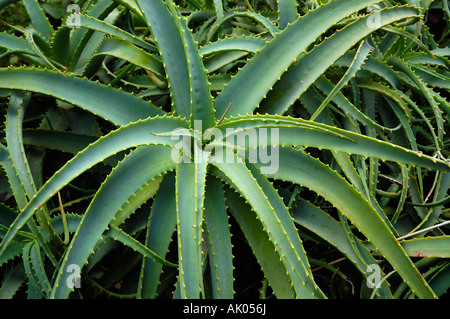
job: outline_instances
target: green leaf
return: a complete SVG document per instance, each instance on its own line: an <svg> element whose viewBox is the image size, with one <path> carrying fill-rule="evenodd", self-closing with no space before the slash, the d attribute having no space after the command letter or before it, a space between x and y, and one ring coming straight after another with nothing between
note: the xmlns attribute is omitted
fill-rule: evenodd
<svg viewBox="0 0 450 319"><path fill-rule="evenodd" d="M83 75L89 78L94 75L100 66L103 60L105 55L112 56L130 62L147 70L161 77L165 76L163 65L159 59L132 44L126 41L117 38L107 37L100 44L95 54L86 66Z"/></svg>
<svg viewBox="0 0 450 319"><path fill-rule="evenodd" d="M404 73L408 76L419 89L424 98L427 100L433 111L437 125L437 135L441 141L443 139L444 131L444 121L442 111L439 106L439 104L434 98L434 93L411 69L404 61L399 58L394 56L390 56L386 61L395 68L395 69Z"/></svg>
<svg viewBox="0 0 450 319"><path fill-rule="evenodd" d="M32 53L32 48L28 41L26 39L8 33L2 32L0 34L0 47L8 50Z"/></svg>
<svg viewBox="0 0 450 319"><path fill-rule="evenodd" d="M49 42L52 37L53 29L50 23L45 15L43 11L40 7L37 0L23 0L23 2L34 27L37 32Z"/></svg>
<svg viewBox="0 0 450 319"><path fill-rule="evenodd" d="M30 91L50 95L66 102L74 104L99 116L118 125L124 125L137 120L146 118L150 116L160 115L165 112L150 103L125 92L105 86L101 84L84 79L68 75L65 77L58 73L53 71L35 69L17 68L11 69L0 69L0 88L5 88Z"/></svg>
<svg viewBox="0 0 450 319"><path fill-rule="evenodd" d="M437 296L441 297L448 290L450 281L450 264L447 264L441 268L430 280L430 285L436 293Z"/></svg>
<svg viewBox="0 0 450 319"><path fill-rule="evenodd" d="M293 23L294 21L298 19L297 4L295 0L278 0L279 25L279 29L284 29L289 23Z"/></svg>
<svg viewBox="0 0 450 319"><path fill-rule="evenodd" d="M81 14L76 16L79 22L79 26L85 28L101 32L106 34L111 35L133 44L139 46L152 52L156 52L157 51L156 47L142 39L115 26L104 21L95 18L91 16Z"/></svg>
<svg viewBox="0 0 450 319"><path fill-rule="evenodd" d="M22 137L22 127L25 110L31 98L31 94L26 94L23 92L14 92L12 95L7 112L6 123L6 139L10 156L14 167L21 183L24 188L26 194L30 199L35 194L36 189L25 152Z"/></svg>
<svg viewBox="0 0 450 319"><path fill-rule="evenodd" d="M371 16L369 15L355 21L338 32L307 53L282 76L280 80L273 88L263 103L262 108L268 113L275 114L283 114L317 78L321 76L327 69L353 46L375 30L372 25L368 22ZM417 16L418 12L417 8L405 7L394 7L377 12L380 18L380 26L392 23L408 17ZM322 6L317 11L326 6Z"/></svg>
<svg viewBox="0 0 450 319"><path fill-rule="evenodd" d="M266 40L262 38L251 36L234 36L236 37L231 37L217 40L217 41L209 43L199 49L199 54L203 57L216 53L226 51L241 51L250 52L254 53L262 49L266 43Z"/></svg>
<svg viewBox="0 0 450 319"><path fill-rule="evenodd" d="M65 283L69 275L66 268L70 265L75 264L82 268L92 253L96 244L118 211L129 198L145 184L170 170L175 168L174 162L168 160L170 157L171 149L164 146L142 146L131 153L115 168L102 185L83 216L79 226L67 250L62 263L53 287L51 297L56 299L67 298L71 290ZM143 246L139 248L149 252ZM134 176L132 180L128 176ZM150 197L155 194L149 194Z"/></svg>
<svg viewBox="0 0 450 319"><path fill-rule="evenodd" d="M212 163L221 173L225 175L231 186L244 196L251 205L264 227L274 245L292 280L299 298L324 298L322 291L316 285L311 275L311 271L308 263L304 264L304 252L299 238L293 223L285 206L272 186L269 187L260 176L254 177L251 172L240 159L235 156L233 163L224 163L216 162Z"/></svg>
<svg viewBox="0 0 450 319"><path fill-rule="evenodd" d="M178 16L169 10L164 2L160 0L155 0L147 1L137 0L136 2L143 15L146 20L151 31L155 38L167 74L172 101L172 105L176 114L186 118L190 120L191 107L190 102L191 100L189 82L190 84L189 68L184 39Z"/></svg>
<svg viewBox="0 0 450 319"><path fill-rule="evenodd" d="M169 173L164 178L155 197L151 210L147 232L145 245L151 250L162 257L167 253L172 236L176 229L177 217L176 212L175 181L174 174ZM157 297L157 290L162 270L162 264L156 262L151 259L143 257L140 281L138 288L138 298L147 299L153 299Z"/></svg>
<svg viewBox="0 0 450 319"><path fill-rule="evenodd" d="M4 273L0 287L0 299L12 299L14 295L19 289L26 280L25 273L22 265L11 265L6 269L5 269Z"/></svg>
<svg viewBox="0 0 450 319"><path fill-rule="evenodd" d="M356 226L392 265L396 268L398 272L419 297L424 298L435 298L436 296L427 284L401 246L388 227L368 201L333 170L316 159L300 151L290 148L280 148L280 163L279 170L275 173L268 176L273 178L293 182L306 187L318 193L331 203Z"/></svg>
<svg viewBox="0 0 450 319"><path fill-rule="evenodd" d="M22 92L13 92L7 112L6 131L6 140L8 144L8 149L11 162L21 186L17 186L23 189L23 195L18 195L20 199L20 204L24 205L26 201L34 196L37 191L25 151L22 136L22 128L25 110L31 98L31 94ZM44 250L55 266L57 262L49 247L42 241L42 235L36 232L34 221L30 221L29 225L31 228L37 240ZM52 236L54 236L54 232L50 224L48 215L44 208L38 211L38 221L43 224L46 231ZM21 210L25 206L19 206Z"/></svg>
<svg viewBox="0 0 450 319"><path fill-rule="evenodd" d="M403 248L409 256L414 257L429 257L450 258L450 236L441 236L439 237L432 237L420 238L408 240L404 240L400 242Z"/></svg>
<svg viewBox="0 0 450 319"><path fill-rule="evenodd" d="M255 213L251 210L251 206L246 203L244 199L231 189L226 190L227 205L234 218L235 218L242 230L244 235L248 242L272 289L276 297L280 299L290 299L294 297L295 293L293 289L291 280L285 266L281 260L280 257L262 224Z"/></svg>
<svg viewBox="0 0 450 319"><path fill-rule="evenodd" d="M425 167L436 170L450 171L450 163L383 141L327 125L296 118L274 115L249 115L226 119L216 127L222 131L221 140L210 142L209 147L215 147L225 142L235 144L242 148L247 149L261 146L265 147L271 145L289 145L322 148L370 157L375 157L384 160L397 162ZM245 138L246 132L253 129L258 131L261 136L254 139ZM278 139L272 139L271 135L278 135ZM266 133L267 139L261 138ZM258 130L267 129L266 131Z"/></svg>
<svg viewBox="0 0 450 319"><path fill-rule="evenodd" d="M207 161L207 153L202 150L195 147L195 162L180 162L177 167L176 182L177 216L178 245L179 259L179 287L181 298L196 299L204 295L203 279L202 274L202 227L205 189Z"/></svg>
<svg viewBox="0 0 450 319"><path fill-rule="evenodd" d="M170 131L187 125L185 121L178 118L165 117L150 119L131 124L121 128L101 138L97 141L78 154L48 180L17 218L14 222L0 245L0 256L14 237L17 232L33 215L35 210L39 208L60 190L72 180L94 165L119 152L135 146L154 144L172 145L175 143L168 137L156 136L155 133L160 132ZM170 165L174 162L170 160L165 164ZM154 134L150 134L151 128Z"/></svg>
<svg viewBox="0 0 450 319"><path fill-rule="evenodd" d="M213 103L216 110L216 117L222 116L230 103L234 102L228 114L232 116L253 112L264 97L287 69L297 58L303 52L322 34L329 28L348 15L378 1L374 0L335 0L319 7L317 10L311 11L278 34L256 55L244 66L217 97ZM243 86L247 89L242 90Z"/></svg>
<svg viewBox="0 0 450 319"><path fill-rule="evenodd" d="M173 267L177 267L177 265L169 262L164 259L134 238L120 229L115 226L110 226L108 230L106 230L104 234L120 242L141 254L147 258L150 258L159 263L166 266Z"/></svg>
<svg viewBox="0 0 450 319"><path fill-rule="evenodd" d="M367 41L362 41L358 49L354 59L351 64L349 68L333 89L328 95L318 108L315 113L311 116L310 120L314 121L320 113L327 105L333 98L355 75L373 48Z"/></svg>
<svg viewBox="0 0 450 319"><path fill-rule="evenodd" d="M70 57L70 29L66 26L61 26L55 33L53 38L52 49L52 53L51 55L53 60L65 66L69 65Z"/></svg>
<svg viewBox="0 0 450 319"><path fill-rule="evenodd" d="M367 272L367 266L377 264L377 262L360 240L355 238L357 247L357 253L350 243L343 227L333 218L319 208L306 201L300 201L292 211L294 220L298 224L313 232L331 244L344 254L357 268L365 277L372 274L371 272ZM385 298L392 298L391 292L386 282L383 282L382 290Z"/></svg>
<svg viewBox="0 0 450 319"><path fill-rule="evenodd" d="M210 265L213 298L218 299L232 299L234 294L233 287L233 269L231 236L223 187L220 181L212 176L208 176L206 184L206 188L204 216L208 249L208 253Z"/></svg>
<svg viewBox="0 0 450 319"><path fill-rule="evenodd" d="M189 73L191 97L191 109L190 111L191 127L194 127L195 121L200 120L204 128L204 129L214 125L215 120L212 97L210 92L210 88L203 62L198 50L197 45L194 40L190 29L189 29L185 18L180 16L180 21L181 27L184 33L184 40L186 48L186 53L189 69Z"/></svg>
<svg viewBox="0 0 450 319"><path fill-rule="evenodd" d="M104 35L103 32L96 32L93 30L87 30L84 28L76 28L71 31L70 44L70 55L71 59L68 68L69 71L73 71L83 67L95 50L98 45L98 43ZM111 12L118 6L119 2L104 0L98 0L95 4L91 5L88 4L86 12L91 17L101 20L105 19L107 23L113 22L108 20ZM73 17L73 14L67 18Z"/></svg>
<svg viewBox="0 0 450 319"><path fill-rule="evenodd" d="M96 141L99 137L95 136L65 131L59 131L35 129L25 129L23 132L23 143L26 145L32 145L46 148L70 153L75 154L87 147L90 144Z"/></svg>

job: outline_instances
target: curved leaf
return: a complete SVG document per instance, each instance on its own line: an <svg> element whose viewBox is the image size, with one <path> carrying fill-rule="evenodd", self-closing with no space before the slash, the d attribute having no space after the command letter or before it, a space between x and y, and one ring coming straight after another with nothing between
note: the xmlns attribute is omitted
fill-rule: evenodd
<svg viewBox="0 0 450 319"><path fill-rule="evenodd" d="M187 125L185 120L177 118L163 117L150 119L131 124L121 128L101 138L78 154L48 180L44 186L40 189L14 222L0 245L0 257L17 232L32 216L35 210L39 208L60 190L72 180L86 170L112 155L123 150L141 145L157 144L170 145L174 146L175 142L169 137L158 136L154 135L157 132L164 132L176 129ZM167 166L174 162L169 160ZM151 129L154 133L150 134Z"/></svg>
<svg viewBox="0 0 450 319"><path fill-rule="evenodd" d="M450 171L450 163L383 141L327 125L313 122L301 119L274 115L270 116L266 115L248 115L234 118L225 119L221 124L216 127L223 132L221 141L213 141L209 145L214 147L226 141L234 144L237 135L237 145L246 149L253 147L275 145L290 145L322 148L370 157L375 157L380 159L421 166L437 170ZM255 139L243 139L238 136L245 136L247 130L257 130L263 128L268 130L259 132L261 136ZM274 134L278 134L278 140L274 140L269 137L272 133L272 129ZM268 135L267 139L261 138L264 134Z"/></svg>
<svg viewBox="0 0 450 319"><path fill-rule="evenodd" d="M429 237L406 240L401 241L400 243L408 255L412 257L429 257L450 258L450 236L441 236L439 237Z"/></svg>
<svg viewBox="0 0 450 319"><path fill-rule="evenodd" d="M169 173L164 178L155 196L154 202L152 206L147 232L145 245L157 254L163 257L167 253L172 236L176 229L177 220L176 213L175 182L174 174ZM149 299L153 299L157 297L157 290L162 270L162 264L144 257L142 263L140 282L138 289L138 298Z"/></svg>
<svg viewBox="0 0 450 319"><path fill-rule="evenodd" d="M152 116L164 114L162 110L154 106L150 103L125 92L85 79L69 76L65 77L58 73L53 71L35 69L17 68L11 69L0 69L0 88L4 88L30 91L50 95L67 102L74 104L118 125L125 125L131 122L146 118Z"/></svg>
<svg viewBox="0 0 450 319"><path fill-rule="evenodd" d="M283 114L305 90L335 62L343 55L354 45L375 30L369 22L372 17L368 15L356 21L340 30L332 36L307 53L283 75L279 81L268 94L261 107L268 113ZM410 7L395 7L377 12L379 16L381 26L392 23L398 20L418 15L418 9Z"/></svg>
<svg viewBox="0 0 450 319"><path fill-rule="evenodd" d="M238 223L253 252L277 298L282 299L292 299L295 295L291 280L285 266L279 256L274 246L262 224L255 213L251 211L251 206L246 203L244 199L231 189L227 189L226 192L227 205L231 213Z"/></svg>
<svg viewBox="0 0 450 319"><path fill-rule="evenodd" d="M204 290L202 276L202 228L205 188L208 153L196 147L194 152L196 157L194 162L182 162L177 165L176 184L177 222L178 239L179 265L179 292L182 298L196 299L203 295L204 297ZM186 184L191 186L186 188Z"/></svg>
<svg viewBox="0 0 450 319"><path fill-rule="evenodd" d="M251 205L258 216L275 247L291 278L299 298L324 298L323 292L316 285L311 275L309 264L304 262L303 248L291 218L286 208L273 187L268 185L262 179L258 181L259 177L255 178L250 170L235 156L233 164L216 162L212 164L219 169L218 175L223 174L232 187L236 188L247 200Z"/></svg>
<svg viewBox="0 0 450 319"><path fill-rule="evenodd" d="M341 177L334 171L324 164L310 156L300 151L290 148L280 148L280 169L274 174L269 175L269 177L294 182L309 188L322 196L331 203L351 221L386 258L397 270L404 280L414 291L420 298L435 298L435 295L416 268L388 227L375 210L364 197L353 188Z"/></svg>
<svg viewBox="0 0 450 319"><path fill-rule="evenodd" d="M169 160L171 152L171 148L163 146L142 146L131 153L115 168L102 185L83 216L79 226L66 252L52 290L51 297L56 299L67 298L71 290L65 283L70 275L66 268L70 265L75 264L82 268L88 259L98 241L118 211L127 200L138 190L144 185L155 178L164 173L175 168L174 163ZM133 176L132 180L128 176Z"/></svg>
<svg viewBox="0 0 450 319"><path fill-rule="evenodd" d="M171 14L166 4L160 0L155 0L147 1L137 0L136 3L146 20L151 31L155 38L167 74L172 101L172 105L177 115L190 119L191 108L190 103L190 89L189 85L190 81L188 61L181 27L177 20L179 19L176 14Z"/></svg>
<svg viewBox="0 0 450 319"><path fill-rule="evenodd" d="M286 70L297 58L305 50L323 33L333 25L350 14L369 5L374 4L378 0L335 0L319 7L317 10L311 11L278 34L256 55L244 66L217 97L213 103L216 110L216 117L222 116L230 103L234 102L228 114L232 115L244 114L252 112ZM243 86L247 89L242 90Z"/></svg>
<svg viewBox="0 0 450 319"><path fill-rule="evenodd" d="M232 248L230 228L225 200L223 187L221 181L210 175L207 179L206 185L205 204L204 214L206 233L208 248L208 254L210 262L210 266L213 298L218 299L232 299L234 294L233 287L233 275Z"/></svg>
<svg viewBox="0 0 450 319"><path fill-rule="evenodd" d="M110 37L106 37L100 44L95 54L86 66L83 75L89 78L98 70L105 55L112 56L129 62L139 66L161 77L164 77L164 69L161 61L157 58L132 44L123 40Z"/></svg>

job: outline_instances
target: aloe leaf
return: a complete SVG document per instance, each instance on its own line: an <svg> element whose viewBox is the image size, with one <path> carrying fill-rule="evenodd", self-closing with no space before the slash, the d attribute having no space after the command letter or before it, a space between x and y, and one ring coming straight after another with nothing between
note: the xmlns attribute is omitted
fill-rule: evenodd
<svg viewBox="0 0 450 319"><path fill-rule="evenodd" d="M365 62L361 65L361 69L364 70L369 71L382 77L395 88L401 88L402 84L402 80L396 72L384 62L380 60L373 56L368 56ZM354 51L349 51L346 53L334 63L334 66L338 66L349 67L354 59L356 54ZM356 75L359 76L358 72Z"/></svg>
<svg viewBox="0 0 450 319"><path fill-rule="evenodd" d="M118 0L117 2L121 4L131 10L136 14L139 16L142 16L142 13L136 0Z"/></svg>
<svg viewBox="0 0 450 319"><path fill-rule="evenodd" d="M91 167L112 155L129 148L141 145L157 144L172 145L175 143L168 137L156 136L154 133L175 130L180 127L186 126L186 122L178 118L154 118L132 124L121 128L101 138L83 151L79 153L62 168L44 185L17 218L14 222L0 245L0 256L18 231L32 216L35 210L39 208L60 190L72 180ZM167 164L168 165L172 163L171 159ZM150 134L150 128L154 134Z"/></svg>
<svg viewBox="0 0 450 319"><path fill-rule="evenodd" d="M358 85L362 88L365 88L382 94L391 100L396 102L402 109L405 109L405 103L410 106L416 111L426 124L429 129L435 143L437 149L439 149L439 140L429 119L418 105L414 101L401 91L391 89L379 83L374 82L369 80L362 79L358 81ZM411 145L414 147L414 144Z"/></svg>
<svg viewBox="0 0 450 319"><path fill-rule="evenodd" d="M161 61L157 58L130 43L120 39L110 37L106 37L100 44L95 54L88 63L83 73L88 78L95 74L104 58L105 55L111 56L128 61L145 69L161 77L164 77L164 69Z"/></svg>
<svg viewBox="0 0 450 319"><path fill-rule="evenodd" d="M436 293L437 296L440 297L447 291L449 287L450 277L450 264L447 264L441 268L430 280L430 285Z"/></svg>
<svg viewBox="0 0 450 319"><path fill-rule="evenodd" d="M170 267L177 267L177 265L169 262L164 259L151 250L147 247L131 236L115 226L111 226L108 230L105 231L105 235L110 237L124 244L134 250L138 252L147 258L150 258L157 262Z"/></svg>
<svg viewBox="0 0 450 319"><path fill-rule="evenodd" d="M0 285L0 299L12 299L21 286L22 286L26 279L25 273L22 265L11 265L6 269L5 269L2 281Z"/></svg>
<svg viewBox="0 0 450 319"><path fill-rule="evenodd" d="M30 254L32 247L36 243L32 241L24 245L22 257L24 268L26 275L28 279L28 297L32 296L35 299L40 299L45 295L40 284L37 280L35 272L33 271L30 259Z"/></svg>
<svg viewBox="0 0 450 319"><path fill-rule="evenodd" d="M6 120L6 139L12 162L16 170L18 176L27 195L30 199L36 191L36 189L25 152L22 137L22 126L25 110L31 98L31 94L26 94L23 92L12 93L11 101L8 108Z"/></svg>
<svg viewBox="0 0 450 319"><path fill-rule="evenodd" d="M205 58L204 63L205 68L208 74L220 69L222 71L231 65L236 62L241 58L247 55L248 53L244 51L224 51L212 55Z"/></svg>
<svg viewBox="0 0 450 319"><path fill-rule="evenodd" d="M15 68L13 69L0 69L0 87L5 88L30 91L49 95L70 103L74 104L118 125L124 125L137 120L146 118L150 116L160 115L165 112L150 103L127 93L101 84L84 79L71 76L64 77L56 72L52 71L35 69Z"/></svg>
<svg viewBox="0 0 450 319"><path fill-rule="evenodd" d="M162 0L142 1L135 1L147 22L150 29L156 40L167 75L171 94L173 108L177 115L190 119L191 107L189 68L186 52L184 38L180 24L179 24L177 15L170 12L166 4Z"/></svg>
<svg viewBox="0 0 450 319"><path fill-rule="evenodd" d="M357 249L359 253L357 254L348 240L347 235L341 225L329 215L317 207L305 201L301 201L293 210L293 217L295 222L316 234L331 244L344 254L356 267L365 277L372 274L367 272L367 266L377 264L377 262L360 240L356 240ZM392 298L391 292L386 282L383 282L381 289L383 293L381 297Z"/></svg>
<svg viewBox="0 0 450 319"><path fill-rule="evenodd" d="M375 30L372 25L368 22L371 16L369 15L355 21L338 32L307 53L282 76L280 80L269 93L263 103L262 108L268 113L283 114L304 91L336 61L350 49L355 44L371 33ZM385 9L377 13L380 17L380 25L386 25L405 18L413 16L417 16L418 12L417 8L405 7L394 7L389 9Z"/></svg>
<svg viewBox="0 0 450 319"><path fill-rule="evenodd" d="M262 38L251 36L234 36L236 37L231 37L217 40L217 41L209 43L199 49L199 52L202 57L219 52L228 51L242 51L254 53L262 49L266 43L266 40Z"/></svg>
<svg viewBox="0 0 450 319"><path fill-rule="evenodd" d="M2 32L0 34L0 47L1 47L8 50L32 53L32 48L28 41L26 39L8 33Z"/></svg>
<svg viewBox="0 0 450 319"><path fill-rule="evenodd" d="M94 17L87 15L79 14L81 15L72 16L77 18L79 23L79 27L87 28L93 30L101 32L106 34L111 35L138 46L148 50L151 52L155 52L157 51L156 47L142 39L119 28L113 25L101 20L97 19Z"/></svg>
<svg viewBox="0 0 450 319"><path fill-rule="evenodd" d="M222 0L214 0L214 5L216 13L216 18L217 24L221 25L224 18L224 10L222 2ZM220 30L219 29L219 33L220 37L222 35Z"/></svg>
<svg viewBox="0 0 450 319"><path fill-rule="evenodd" d="M388 128L381 125L377 123L370 118L362 112L345 97L345 95L340 92L335 92L334 98L332 96L332 101L341 109L346 113L365 125L374 129L378 130L387 131L392 131L398 128ZM329 96L332 94L335 87L325 76L321 76L314 84L318 89Z"/></svg>
<svg viewBox="0 0 450 319"><path fill-rule="evenodd" d="M180 162L177 167L176 184L177 214L177 228L179 259L179 291L181 298L192 298L197 299L204 294L202 270L202 227L206 176L207 160L207 153L196 147L195 154L197 160L193 162ZM187 188L186 185L193 185Z"/></svg>
<svg viewBox="0 0 450 319"><path fill-rule="evenodd" d="M34 27L37 32L49 42L52 37L53 29L50 23L45 15L43 11L40 7L37 0L23 0L23 2Z"/></svg>
<svg viewBox="0 0 450 319"><path fill-rule="evenodd" d="M51 56L53 60L65 66L69 65L70 57L70 35L71 29L66 26L61 26L54 34L52 45L52 52Z"/></svg>
<svg viewBox="0 0 450 319"><path fill-rule="evenodd" d="M414 291L420 298L435 298L435 295L423 278L419 275L418 271L397 240L388 227L368 201L333 170L316 159L300 151L290 148L280 148L280 164L279 169L276 173L267 175L270 177L296 183L309 188L322 196L331 203L357 227L380 252L397 270L404 280Z"/></svg>
<svg viewBox="0 0 450 319"><path fill-rule="evenodd" d="M213 36L222 26L225 22L232 19L236 17L247 17L252 19L259 23L267 29L271 36L275 36L279 31L279 30L270 20L259 13L254 12L242 11L230 11L225 15L223 20L209 31L207 42L209 42Z"/></svg>
<svg viewBox="0 0 450 319"><path fill-rule="evenodd" d="M431 51L433 55L442 56L450 56L450 48L446 47L448 48L437 48Z"/></svg>
<svg viewBox="0 0 450 319"><path fill-rule="evenodd" d="M247 165L263 191L265 193L279 220L284 229L283 230L297 255L300 262L304 269L306 278L314 278L301 240L295 227L291 227L293 224L293 220L282 200L272 185L264 175L256 167L249 163ZM294 288L297 292L298 296L302 295L302 289L299 289L299 285L303 284L297 281L295 276L292 280ZM318 287L312 295L320 296L324 296ZM300 269L296 269L297 272Z"/></svg>
<svg viewBox="0 0 450 319"><path fill-rule="evenodd" d="M96 136L66 131L58 131L35 129L25 129L23 132L23 143L26 145L31 145L74 154L76 154L94 142L99 138ZM117 165L118 161L123 158L122 152L103 160L103 163L110 166L114 166Z"/></svg>
<svg viewBox="0 0 450 319"><path fill-rule="evenodd" d="M284 145L307 146L322 148L370 157L374 157L385 160L426 167L431 169L447 171L450 169L450 163L428 156L407 149L393 144L352 132L323 124L312 122L306 120L275 115L271 116L265 115L248 115L235 118L225 119L221 124L216 127L223 132L221 141L234 141L236 136L238 145L246 149L259 146L278 145ZM243 139L238 136L245 136L245 131L252 129L260 129L266 127L268 136L272 134L278 134L278 141L275 141L270 138L264 139L259 138L253 139ZM219 142L214 141L210 143L211 147L218 145Z"/></svg>
<svg viewBox="0 0 450 319"><path fill-rule="evenodd" d="M69 265L74 264L82 268L88 259L89 255L93 252L95 245L105 231L117 212L122 206L134 193L151 180L166 172L175 168L174 162L168 160L170 157L171 149L164 146L145 146L138 148L129 155L115 168L102 185L86 211L74 236L67 250L53 287L51 297L56 299L67 298L71 290L65 283L70 274L65 270ZM129 176L135 177L129 180Z"/></svg>
<svg viewBox="0 0 450 319"><path fill-rule="evenodd" d="M420 48L426 52L432 57L434 57L433 53L429 50L427 46L415 36L403 30L390 26L384 26L382 29L389 32L402 36L410 40L420 47Z"/></svg>
<svg viewBox="0 0 450 319"><path fill-rule="evenodd" d="M93 30L87 30L84 28L76 28L71 32L70 43L70 54L71 58L68 67L68 71L74 71L83 66L94 52L99 42L104 35L101 31L97 33ZM119 3L106 0L101 0L90 6L89 5L86 13L90 16L102 20L107 19L110 13L117 7ZM88 45L90 41L92 45ZM73 15L68 17L69 18L73 17ZM94 37L93 41L90 40Z"/></svg>
<svg viewBox="0 0 450 319"><path fill-rule="evenodd" d="M176 199L174 195L171 196L167 194L175 194L175 180L174 175L169 173L164 178L155 196L154 202L152 206L147 231L145 245L151 250L162 257L167 253L172 236L176 229L177 218L176 215ZM138 298L147 299L152 299L157 297L157 290L162 270L162 264L156 262L151 259L143 257L142 266L140 279L140 283L137 294Z"/></svg>
<svg viewBox="0 0 450 319"><path fill-rule="evenodd" d="M257 215L251 210L251 206L245 202L244 198L240 197L237 193L230 189L226 190L227 205L231 213L238 223L242 230L244 235L248 242L263 271L265 276L274 292L275 296L280 299L292 299L295 295L290 277L274 246Z"/></svg>
<svg viewBox="0 0 450 319"><path fill-rule="evenodd" d="M26 195L12 162L7 149L0 143L0 161L6 173L16 202L19 208L22 209L26 207L27 203ZM34 220L28 220L26 223L29 229L33 234L34 238L40 243L53 264L53 265L57 266L58 262L49 248L45 243L44 237L46 233L39 230ZM20 249L25 249L22 243L12 241L10 246L6 247L2 253L0 253L0 265L12 258L16 257ZM6 234L3 238L1 245L4 245ZM4 211L1 215L5 215ZM12 226L12 222L11 224L7 226ZM23 223L21 227L25 226Z"/></svg>
<svg viewBox="0 0 450 319"><path fill-rule="evenodd" d="M369 5L376 3L376 0L367 1L353 0L336 0L321 6L317 10L311 11L278 34L256 55L244 66L217 97L213 103L216 110L216 118L220 113L219 117L224 113L230 103L234 102L228 114L233 116L252 112L258 105L284 72L313 41L333 25L350 14ZM240 90L245 86L247 90Z"/></svg>
<svg viewBox="0 0 450 319"><path fill-rule="evenodd" d="M407 254L412 257L429 257L450 258L450 236L440 236L438 237L431 237L419 238L408 240L404 240L400 242L400 243Z"/></svg>
<svg viewBox="0 0 450 319"><path fill-rule="evenodd" d="M428 227L435 225L443 210L445 202L448 201L449 197L447 195L449 191L450 187L450 173L441 173L438 178L438 184L435 190L435 195L432 203L429 203L429 205L433 205L430 210L430 213L425 220L421 222L421 229L424 229ZM432 204L434 203L438 203L440 202L442 203L438 205Z"/></svg>
<svg viewBox="0 0 450 319"><path fill-rule="evenodd" d="M444 88L442 89L450 90L450 77L447 76L439 73L437 70L421 67L414 65L412 67L414 71L421 80L429 85L433 87Z"/></svg>
<svg viewBox="0 0 450 319"><path fill-rule="evenodd" d="M279 29L284 29L289 23L293 23L294 21L298 19L297 4L298 3L294 0L278 0L279 25Z"/></svg>
<svg viewBox="0 0 450 319"><path fill-rule="evenodd" d="M23 143L26 145L32 145L61 151L70 153L75 154L87 147L90 144L96 141L99 137L90 135L71 132L65 131L58 131L35 129L25 129L23 132Z"/></svg>
<svg viewBox="0 0 450 319"><path fill-rule="evenodd" d="M437 135L441 141L443 139L444 131L444 124L443 115L438 103L434 99L432 90L428 88L426 84L418 77L404 61L399 58L391 56L386 61L398 70L406 74L414 83L417 86L424 97L427 100L433 111L437 125Z"/></svg>
<svg viewBox="0 0 450 319"><path fill-rule="evenodd" d="M10 156L8 149L2 144L0 144L0 161L8 179L9 184L13 193L15 201L19 208L20 209L24 208L27 204L27 200L26 195L20 180L17 174Z"/></svg>
<svg viewBox="0 0 450 319"><path fill-rule="evenodd" d="M275 247L289 274L292 279L299 298L324 298L322 291L316 285L310 274L309 264L302 263L302 250L296 250L297 247L302 247L297 234L292 220L289 216L286 208L277 194L272 193L275 191L273 187L269 188L262 181L258 182L251 172L239 158L235 157L233 164L216 162L211 163L223 173L234 188L245 197L251 205L258 216ZM275 211L275 207L279 209L283 205L285 208L281 211ZM295 237L291 236L295 231ZM266 195L265 191L270 193ZM263 183L262 187L259 183Z"/></svg>
<svg viewBox="0 0 450 319"><path fill-rule="evenodd" d="M443 57L437 54L433 57L428 54L416 52L412 53L406 53L403 57L407 60L410 65L417 65L415 66L424 65L430 65L446 67L449 66L449 62Z"/></svg>
<svg viewBox="0 0 450 319"><path fill-rule="evenodd" d="M205 206L204 215L208 248L208 256L210 261L210 265L212 288L212 295L214 299L232 299L234 294L233 287L233 266L231 236L223 187L220 181L212 176L208 176L206 184Z"/></svg>
<svg viewBox="0 0 450 319"><path fill-rule="evenodd" d="M358 48L357 52L352 63L349 68L333 89L327 96L326 98L311 117L310 120L314 121L320 113L340 90L346 85L351 78L355 76L356 72L358 71L373 48L367 41L363 41Z"/></svg>
<svg viewBox="0 0 450 319"><path fill-rule="evenodd" d="M47 297L50 293L51 289L51 285L46 273L44 266L43 259L38 245L36 243L31 246L30 252L30 256L31 266L35 274L38 284Z"/></svg>
<svg viewBox="0 0 450 319"><path fill-rule="evenodd" d="M11 243L6 250L0 257L0 266L1 266L11 260L21 255L22 255L24 247L28 243L26 242L12 241Z"/></svg>
<svg viewBox="0 0 450 319"><path fill-rule="evenodd" d="M22 127L25 110L31 98L31 94L22 92L15 93L12 96L7 112L6 131L6 140L8 144L8 149L11 162L21 186L16 186L18 187L23 188L23 199L20 200L22 205L25 204L26 198L32 198L36 192L36 188L25 151L22 136ZM49 222L49 218L45 210L39 210L38 217L39 221L43 224L47 232L53 236L54 232ZM56 260L48 246L42 241L40 233L38 236L34 225L32 229L39 243L48 255L52 262L56 264ZM22 209L24 205L19 208ZM34 223L32 220L30 223Z"/></svg>
<svg viewBox="0 0 450 319"><path fill-rule="evenodd" d="M189 73L191 97L191 109L190 111L191 127L193 127L196 120L202 121L203 127L209 127L214 125L215 120L212 97L210 92L210 88L203 62L198 50L197 45L194 40L191 31L188 27L185 18L179 16L181 27L184 33L184 40L186 47L186 53L189 69Z"/></svg>

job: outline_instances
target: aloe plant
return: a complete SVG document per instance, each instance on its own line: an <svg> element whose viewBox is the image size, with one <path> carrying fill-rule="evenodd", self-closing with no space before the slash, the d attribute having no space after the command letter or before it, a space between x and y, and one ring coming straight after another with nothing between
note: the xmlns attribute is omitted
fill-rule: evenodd
<svg viewBox="0 0 450 319"><path fill-rule="evenodd" d="M283 298L333 298L335 290L319 282L315 265L330 271L331 283L337 275L345 285L362 277L360 297L395 298L403 297L438 298L449 288L439 280L448 274L446 225L450 166L446 132L449 117L447 32L437 43L422 20L430 4L406 4L401 1L341 0L314 2L277 1L257 2L188 1L177 3L159 0L80 1L80 12L61 18L61 25L54 27L35 0L23 1L33 26L0 34L1 57L18 56L30 66L0 68L0 86L5 97L4 141L1 145L5 199L0 216L0 267L5 270L0 295L12 297L25 283L28 298L76 298L103 295L122 298L233 298L239 296L235 282L242 265L234 256L244 242L250 248L263 275L259 296ZM333 266L337 255L344 258L353 269L351 277ZM448 15L447 1L440 1L433 6Z"/></svg>

